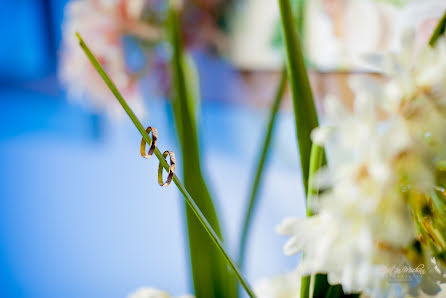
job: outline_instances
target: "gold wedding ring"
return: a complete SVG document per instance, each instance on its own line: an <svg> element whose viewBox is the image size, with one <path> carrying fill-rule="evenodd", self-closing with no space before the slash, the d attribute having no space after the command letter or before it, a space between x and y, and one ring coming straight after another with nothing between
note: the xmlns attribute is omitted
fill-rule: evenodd
<svg viewBox="0 0 446 298"><path fill-rule="evenodd" d="M159 185L164 187L168 186L171 182L173 178L175 171L175 156L173 152L168 150L163 153L163 157L166 158L169 154L170 160L170 162L168 176L165 182L163 182L163 167L160 161L158 171L158 181Z"/></svg>
<svg viewBox="0 0 446 298"><path fill-rule="evenodd" d="M158 137L157 129L153 127L149 126L150 127L147 127L146 131L148 134L152 133L152 141L148 152L146 155L146 141L143 136L141 141L140 152L142 157L147 159L151 157L153 154L156 148L156 144Z"/></svg>

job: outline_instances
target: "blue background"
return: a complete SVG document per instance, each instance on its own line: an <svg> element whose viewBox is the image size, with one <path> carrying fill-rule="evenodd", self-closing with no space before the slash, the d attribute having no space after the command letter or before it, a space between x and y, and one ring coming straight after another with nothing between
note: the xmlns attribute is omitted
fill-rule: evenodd
<svg viewBox="0 0 446 298"><path fill-rule="evenodd" d="M1 32L0 57L0 297L123 297L142 286L150 286L164 289L175 295L192 292L189 278L182 198L175 187L159 188L156 178L157 162L139 157L139 134L128 119L112 120L101 114L94 113L68 101L56 74L61 22L65 1L23 0L0 0L0 27ZM205 171L219 211L230 251L235 256L241 220L268 113L267 109L255 108L242 102L229 102L224 100L232 86L240 84L237 74L226 62L209 57L202 53L195 53L202 84L203 104L200 121L200 130ZM285 257L281 250L287 238L276 235L274 228L285 216L304 216L304 208L292 115L289 111L281 111L272 151L248 248L247 277L253 283L260 278L286 272L295 268L298 257ZM147 95L148 117L146 122L157 127L160 135L159 146L178 152L168 101L152 99Z"/></svg>

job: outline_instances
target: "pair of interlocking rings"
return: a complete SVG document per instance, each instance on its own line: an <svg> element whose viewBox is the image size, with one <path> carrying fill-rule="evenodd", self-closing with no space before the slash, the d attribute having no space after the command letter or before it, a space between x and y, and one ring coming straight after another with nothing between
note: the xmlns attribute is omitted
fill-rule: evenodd
<svg viewBox="0 0 446 298"><path fill-rule="evenodd" d="M158 168L158 182L160 186L167 187L171 183L175 173L175 154L171 151L167 150L162 153L165 160L169 154L170 160L169 169L167 178L165 182L163 180L163 166L160 161ZM149 150L146 155L146 145L147 143L143 136L141 141L140 152L142 157L147 159L151 157L155 151L156 147L156 143L158 138L158 133L156 128L150 126L146 128L146 132L150 135L152 132L152 141Z"/></svg>

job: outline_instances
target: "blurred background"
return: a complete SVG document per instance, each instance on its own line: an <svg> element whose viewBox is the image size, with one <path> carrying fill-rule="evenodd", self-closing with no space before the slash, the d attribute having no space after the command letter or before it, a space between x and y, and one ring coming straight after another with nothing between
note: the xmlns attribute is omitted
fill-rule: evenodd
<svg viewBox="0 0 446 298"><path fill-rule="evenodd" d="M179 152L168 97L169 82L166 67L170 47L164 43L157 26L157 1L138 1L140 6L122 1L82 0L83 4L67 5L68 0L0 0L0 24L2 40L0 44L0 297L123 297L141 286L150 286L167 290L174 295L191 292L182 198L175 187L162 188L157 185L157 162L143 160L139 154L140 135L129 120L115 107L115 100L98 79L84 57L79 55L73 32L78 30L106 66L122 92L141 116L144 124L157 127L160 137L157 146ZM204 170L220 216L228 247L235 256L249 188L267 123L269 109L282 67L282 50L277 7L271 0L238 1L190 1L184 20L186 44L198 69L202 102L200 110L200 137ZM319 104L326 93L336 93L350 103L347 79L352 75L375 75L359 58L363 53L396 49L404 21L408 19L423 33L439 18L441 1L316 0L308 7L304 36L312 83ZM247 250L246 274L251 282L295 269L299 257L285 257L281 251L286 239L275 234L274 227L287 216L304 216L305 212L292 110L288 94L280 111ZM150 22L150 27L141 27L135 19ZM421 1L426 9L420 10Z"/></svg>
<svg viewBox="0 0 446 298"><path fill-rule="evenodd" d="M61 26L67 1L23 0L14 1L0 0L0 21L2 37L0 51L0 297L123 297L141 286L152 286L168 290L173 294L190 293L192 289L188 266L182 198L174 185L166 189L158 186L156 178L157 162L143 160L139 154L140 135L127 117L109 117L106 112L69 99L65 87L57 80L61 50ZM220 215L228 244L235 257L242 216L248 195L249 185L266 124L268 112L265 105L254 105L228 94L243 89L243 78L228 61L198 49L193 54L202 79L201 137L205 171ZM291 110L281 112L274 146L261 195L262 199L250 239L247 266L249 279L253 280L293 270L297 259L283 256L282 247L285 240L275 234L274 227L286 216L304 214L296 148ZM162 95L146 93L143 99L146 113L143 124L157 127L160 135L159 146L179 152L169 104ZM272 84L268 96L272 97L276 79L272 73Z"/></svg>

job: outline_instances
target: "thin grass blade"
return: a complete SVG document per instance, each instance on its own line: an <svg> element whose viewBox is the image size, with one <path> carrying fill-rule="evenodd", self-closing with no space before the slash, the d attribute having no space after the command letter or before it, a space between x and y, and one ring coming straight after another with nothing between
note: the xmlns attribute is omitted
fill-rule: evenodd
<svg viewBox="0 0 446 298"><path fill-rule="evenodd" d="M434 47L438 39L445 33L446 29L446 12L445 12L435 29L429 41L429 45L432 47Z"/></svg>
<svg viewBox="0 0 446 298"><path fill-rule="evenodd" d="M262 148L259 155L259 159L251 189L243 223L241 236L239 250L239 258L238 263L241 269L243 268L246 251L246 246L253 214L255 211L258 199L258 195L263 174L263 170L267 161L267 158L269 149L273 135L276 120L280 105L284 96L287 78L286 70L285 68L282 72L281 78L276 92L274 101L271 110Z"/></svg>
<svg viewBox="0 0 446 298"><path fill-rule="evenodd" d="M241 273L237 266L223 246L223 244L218 235L214 230L194 200L184 186L178 177L174 174L173 181L185 199L187 205L196 217L199 222L206 232L206 240L208 236L216 246L228 265L247 292L250 297L255 297L253 292L248 283ZM151 143L152 140L137 117L128 105L118 90L113 82L106 73L91 51L82 39L80 35L76 34L79 40L79 44L97 71L123 108L140 133L147 143ZM164 169L168 170L169 166L158 148L156 148L154 153Z"/></svg>
<svg viewBox="0 0 446 298"><path fill-rule="evenodd" d="M169 13L168 30L173 51L172 60L172 74L174 90L171 103L174 114L176 129L182 152L183 175L186 188L195 199L198 206L221 239L221 232L216 211L202 171L199 146L199 141L197 125L198 93L197 89L198 83L198 77L191 62L184 52L181 37L179 11L171 2ZM192 273L196 298L213 298L238 297L237 285L235 280L228 270L225 261L215 247L210 239L206 237L206 232L194 215L192 210L186 206L186 213Z"/></svg>
<svg viewBox="0 0 446 298"><path fill-rule="evenodd" d="M296 134L297 141L299 148L301 165L302 171L303 183L306 193L308 190L308 180L309 166L311 147L311 131L318 126L318 121L312 93L306 68L301 45L292 13L291 5L289 0L278 0L280 8L282 26L282 30L285 42L287 57L287 62L288 76L293 102L293 106L295 118Z"/></svg>

